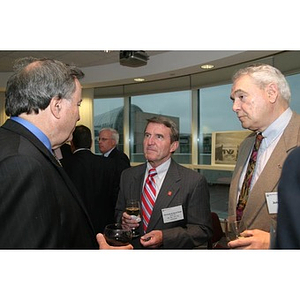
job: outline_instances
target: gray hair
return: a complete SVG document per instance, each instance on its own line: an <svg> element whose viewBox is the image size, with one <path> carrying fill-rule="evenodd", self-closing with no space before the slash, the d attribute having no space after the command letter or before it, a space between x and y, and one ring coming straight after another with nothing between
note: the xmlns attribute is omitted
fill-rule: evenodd
<svg viewBox="0 0 300 300"><path fill-rule="evenodd" d="M47 108L52 98L65 99L70 100L76 88L75 82L75 78L80 79L84 77L84 73L75 66L71 66L59 61L45 58L40 59L29 57L18 59L15 63L14 68L15 73L8 79L5 95L6 99L5 104L5 111L8 116L17 116L23 113L29 114L34 112L38 115L39 111Z"/></svg>
<svg viewBox="0 0 300 300"><path fill-rule="evenodd" d="M245 68L239 70L233 75L232 80L234 82L240 77L244 75L248 75L252 77L256 82L258 86L262 89L266 87L269 83L275 83L278 87L280 93L283 99L289 104L291 100L291 95L290 88L284 75L276 68L270 65L266 64L255 64L257 65L252 65Z"/></svg>
<svg viewBox="0 0 300 300"><path fill-rule="evenodd" d="M112 139L115 140L117 146L119 142L119 134L117 130L113 128L108 127L106 128L101 128L100 132L99 130L99 136L101 132L105 130L110 131L112 135Z"/></svg>

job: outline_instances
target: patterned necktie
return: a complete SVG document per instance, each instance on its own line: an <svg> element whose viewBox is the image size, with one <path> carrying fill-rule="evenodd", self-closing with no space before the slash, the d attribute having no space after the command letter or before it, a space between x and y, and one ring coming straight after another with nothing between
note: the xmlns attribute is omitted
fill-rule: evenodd
<svg viewBox="0 0 300 300"><path fill-rule="evenodd" d="M244 179L238 202L236 210L236 217L237 221L241 220L243 213L243 211L246 205L248 199L250 188L251 182L253 175L255 167L258 151L261 144L262 139L264 138L260 132L256 137L255 143L250 157L246 173Z"/></svg>
<svg viewBox="0 0 300 300"><path fill-rule="evenodd" d="M153 168L149 170L147 179L146 180L142 193L142 206L143 226L144 232L146 232L148 225L152 212L156 197L156 186L155 181L153 177L157 174L156 169Z"/></svg>

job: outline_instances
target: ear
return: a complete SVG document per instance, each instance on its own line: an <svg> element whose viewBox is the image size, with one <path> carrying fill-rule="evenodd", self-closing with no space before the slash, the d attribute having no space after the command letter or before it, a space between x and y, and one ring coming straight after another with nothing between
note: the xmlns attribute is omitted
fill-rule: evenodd
<svg viewBox="0 0 300 300"><path fill-rule="evenodd" d="M53 116L58 119L60 118L60 114L62 107L62 99L61 99L57 97L53 97L50 101L50 105L49 103L50 109L51 111Z"/></svg>
<svg viewBox="0 0 300 300"><path fill-rule="evenodd" d="M275 83L271 83L267 86L266 91L266 92L269 98L269 100L271 103L275 103L279 93L278 90L278 88L276 84Z"/></svg>
<svg viewBox="0 0 300 300"><path fill-rule="evenodd" d="M170 152L172 153L176 151L179 146L179 141L176 141L172 143L170 147Z"/></svg>

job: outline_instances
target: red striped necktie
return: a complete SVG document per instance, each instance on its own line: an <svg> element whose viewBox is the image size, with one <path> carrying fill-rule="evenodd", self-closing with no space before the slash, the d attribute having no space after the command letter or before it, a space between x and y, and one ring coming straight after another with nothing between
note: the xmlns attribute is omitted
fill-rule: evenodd
<svg viewBox="0 0 300 300"><path fill-rule="evenodd" d="M262 139L264 138L260 132L256 137L255 143L250 157L246 173L244 179L238 202L236 210L236 213L237 221L241 220L243 213L243 211L247 203L248 198L250 190L250 187L255 167L257 158L258 151L261 144Z"/></svg>
<svg viewBox="0 0 300 300"><path fill-rule="evenodd" d="M148 225L152 212L156 197L156 186L154 176L158 174L157 173L155 168L153 168L149 170L142 193L142 206L143 226L144 232L146 232Z"/></svg>

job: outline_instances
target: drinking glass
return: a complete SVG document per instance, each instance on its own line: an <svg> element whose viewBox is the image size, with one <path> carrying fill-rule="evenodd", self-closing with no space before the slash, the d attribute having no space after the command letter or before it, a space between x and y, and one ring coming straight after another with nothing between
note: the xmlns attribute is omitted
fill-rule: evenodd
<svg viewBox="0 0 300 300"><path fill-rule="evenodd" d="M129 244L131 242L132 238L132 234L131 229L129 226L121 224L122 223L116 223L112 224L107 224L104 230L104 236L108 244L112 246L125 246Z"/></svg>
<svg viewBox="0 0 300 300"><path fill-rule="evenodd" d="M140 213L140 202L139 200L129 199L126 203L126 213L129 215L138 222L142 221L141 220ZM132 237L138 237L139 235L135 228L132 228Z"/></svg>
<svg viewBox="0 0 300 300"><path fill-rule="evenodd" d="M243 221L237 221L234 216L231 217L229 217L225 222L225 232L227 240L230 241L237 239L237 238L241 238L240 233L244 231L246 228L244 225Z"/></svg>

